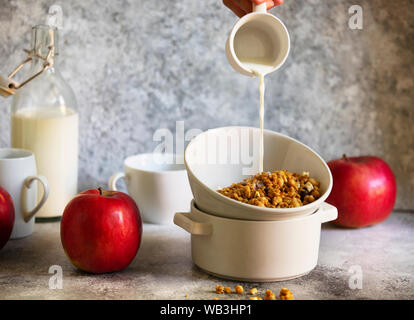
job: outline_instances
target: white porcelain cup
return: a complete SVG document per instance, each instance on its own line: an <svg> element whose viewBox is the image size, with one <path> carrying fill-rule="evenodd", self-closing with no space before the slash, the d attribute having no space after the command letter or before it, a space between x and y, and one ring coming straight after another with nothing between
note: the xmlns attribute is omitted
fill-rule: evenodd
<svg viewBox="0 0 414 320"><path fill-rule="evenodd" d="M145 222L160 224L172 224L175 211L189 210L192 198L193 198L183 160L183 156L177 156L170 154L163 154L149 153L147 154L141 154L129 157L124 162L124 172L120 172L113 175L109 180L109 188L112 190L117 190L116 184L119 179L124 178L126 183L128 193L135 201Z"/></svg>
<svg viewBox="0 0 414 320"><path fill-rule="evenodd" d="M290 51L290 38L287 29L281 20L266 11L266 3L259 5L253 5L253 12L244 16L235 24L230 33L226 45L226 55L229 63L239 73L249 76L254 76L253 72L245 62L254 62L270 66L270 70L265 72L268 73L275 71L283 65Z"/></svg>
<svg viewBox="0 0 414 320"><path fill-rule="evenodd" d="M6 190L12 198L15 210L15 221L11 237L11 239L23 238L32 234L34 225L34 216L47 200L49 193L49 186L46 178L37 174L35 159L33 152L27 150L7 148L8 149L0 149L0 186ZM43 195L40 201L36 205L37 193L37 180L43 187Z"/></svg>

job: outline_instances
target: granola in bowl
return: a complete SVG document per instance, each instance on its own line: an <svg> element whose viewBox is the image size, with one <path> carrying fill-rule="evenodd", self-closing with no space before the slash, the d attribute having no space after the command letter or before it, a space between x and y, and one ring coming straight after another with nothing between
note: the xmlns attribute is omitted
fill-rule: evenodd
<svg viewBox="0 0 414 320"><path fill-rule="evenodd" d="M302 172L302 174L293 173L286 170L277 170L272 172L261 172L239 183L235 183L228 187L223 188L217 191L225 196L244 203L262 207L273 208L290 208L299 207L316 201L321 195L320 185L319 181L311 177L308 172Z"/></svg>

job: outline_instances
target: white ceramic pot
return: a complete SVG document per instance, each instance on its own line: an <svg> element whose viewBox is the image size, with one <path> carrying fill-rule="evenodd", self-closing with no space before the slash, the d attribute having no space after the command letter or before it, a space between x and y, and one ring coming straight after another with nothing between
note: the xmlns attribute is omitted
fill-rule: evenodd
<svg viewBox="0 0 414 320"><path fill-rule="evenodd" d="M244 281L259 282L278 281L291 279L307 274L317 265L321 227L322 223L337 219L337 209L324 202L315 213L307 216L293 218L289 220L271 221L250 221L224 218L204 213L197 209L193 200L190 213L175 213L174 223L187 231L191 234L191 247L193 263L208 273L224 278Z"/></svg>

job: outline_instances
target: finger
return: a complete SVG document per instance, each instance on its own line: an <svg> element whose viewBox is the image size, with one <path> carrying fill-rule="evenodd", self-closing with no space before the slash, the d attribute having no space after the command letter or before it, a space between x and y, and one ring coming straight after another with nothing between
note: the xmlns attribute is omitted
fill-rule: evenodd
<svg viewBox="0 0 414 320"><path fill-rule="evenodd" d="M275 6L274 1L275 0L239 0L240 6L246 13L248 13L252 12L252 3L256 4L254 5L259 5L265 2L266 2L267 7L267 11L268 10ZM283 2L283 0L278 0L281 1Z"/></svg>
<svg viewBox="0 0 414 320"><path fill-rule="evenodd" d="M275 1L276 0L268 0L266 1L267 9L268 10L269 10L275 6L276 6ZM284 1L282 0L281 0L282 2Z"/></svg>
<svg viewBox="0 0 414 320"><path fill-rule="evenodd" d="M246 13L239 5L237 1L233 0L223 0L223 4L229 8L239 17L241 17L245 15Z"/></svg>
<svg viewBox="0 0 414 320"><path fill-rule="evenodd" d="M231 9L237 16L241 17L248 13L252 12L252 3L259 5L265 2L266 2L267 7L267 11L275 6L280 5L284 3L284 0L223 0L224 5L225 5Z"/></svg>
<svg viewBox="0 0 414 320"><path fill-rule="evenodd" d="M257 5L259 5L266 1L267 5L267 11L275 6L276 6L280 5L284 3L284 0L251 0Z"/></svg>
<svg viewBox="0 0 414 320"><path fill-rule="evenodd" d="M272 8L276 5L275 2L280 1L283 3L283 0L251 0L254 4L259 5L265 2L266 2L267 10L271 9Z"/></svg>
<svg viewBox="0 0 414 320"><path fill-rule="evenodd" d="M250 0L238 0L237 2L239 3L239 7L241 7L245 12L246 13L252 12L252 1Z"/></svg>
<svg viewBox="0 0 414 320"><path fill-rule="evenodd" d="M268 10L274 7L275 5L273 0L267 0L266 2L267 6L267 10Z"/></svg>

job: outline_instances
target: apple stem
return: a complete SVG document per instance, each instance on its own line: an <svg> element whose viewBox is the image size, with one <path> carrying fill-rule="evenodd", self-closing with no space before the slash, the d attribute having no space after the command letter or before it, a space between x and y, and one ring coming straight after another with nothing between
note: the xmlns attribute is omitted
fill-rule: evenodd
<svg viewBox="0 0 414 320"><path fill-rule="evenodd" d="M98 189L101 196L103 195L102 189L100 186Z"/></svg>
<svg viewBox="0 0 414 320"><path fill-rule="evenodd" d="M344 158L342 159L346 161L349 162L349 160L347 156L345 155L347 154L343 154L342 158Z"/></svg>

